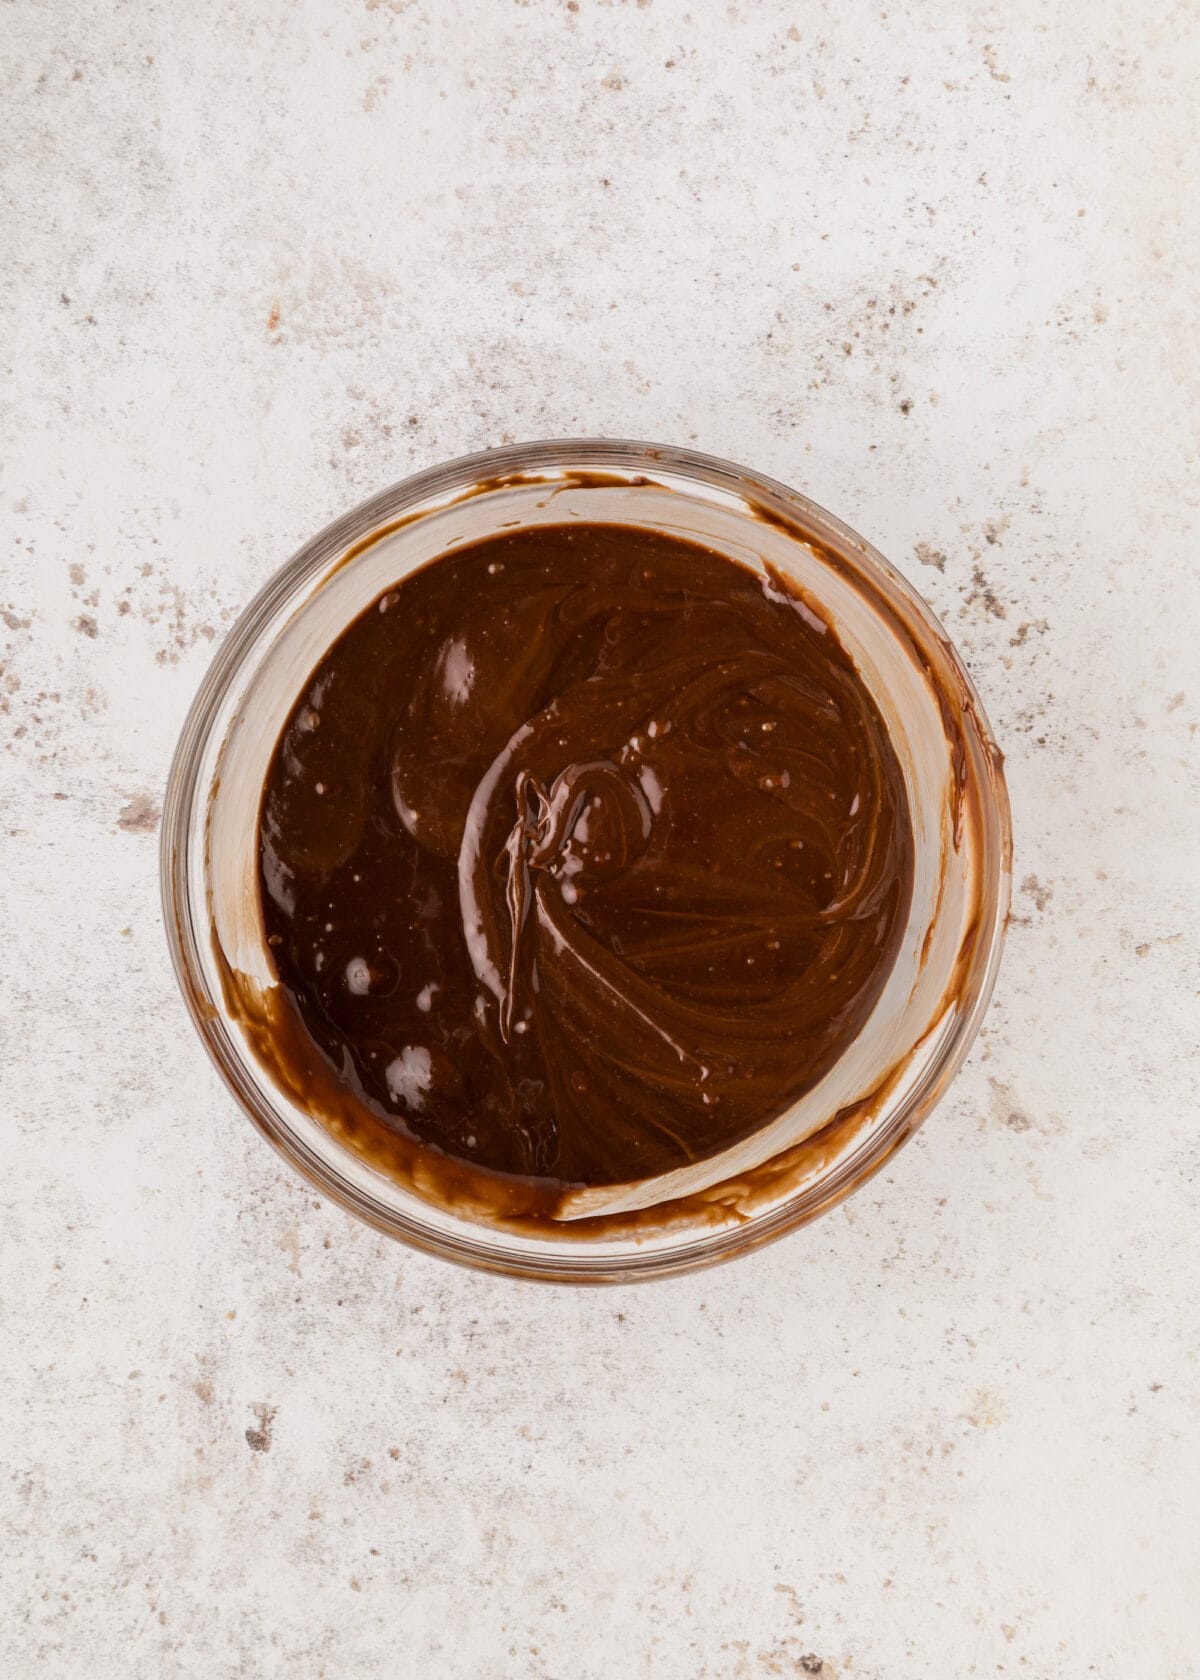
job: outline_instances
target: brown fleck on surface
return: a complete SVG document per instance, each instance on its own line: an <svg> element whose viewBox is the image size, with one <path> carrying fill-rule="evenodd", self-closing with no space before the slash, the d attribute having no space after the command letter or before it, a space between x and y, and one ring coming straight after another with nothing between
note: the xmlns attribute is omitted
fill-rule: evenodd
<svg viewBox="0 0 1200 1680"><path fill-rule="evenodd" d="M262 1403L254 1403L251 1408L257 1419L257 1425L245 1428L245 1440L252 1451L258 1453L268 1453L272 1449L274 1420L277 1414L277 1407Z"/></svg>
<svg viewBox="0 0 1200 1680"><path fill-rule="evenodd" d="M117 822L118 828L127 833L152 833L157 829L161 814L160 806L148 793L138 793L129 798L121 808Z"/></svg>
<svg viewBox="0 0 1200 1680"><path fill-rule="evenodd" d="M1003 619L1007 617L1008 611L1007 605L1001 600L981 566L977 564L972 569L972 588L966 599L966 606L978 604L986 614L994 618Z"/></svg>
<svg viewBox="0 0 1200 1680"><path fill-rule="evenodd" d="M1008 83L1011 79L1009 74L1000 70L997 63L997 49L990 43L984 45L982 49L983 60L989 75L994 80L1001 83Z"/></svg>
<svg viewBox="0 0 1200 1680"><path fill-rule="evenodd" d="M1020 890L1031 898L1039 912L1044 912L1053 894L1052 886L1042 884L1035 875L1029 874L1022 880Z"/></svg>

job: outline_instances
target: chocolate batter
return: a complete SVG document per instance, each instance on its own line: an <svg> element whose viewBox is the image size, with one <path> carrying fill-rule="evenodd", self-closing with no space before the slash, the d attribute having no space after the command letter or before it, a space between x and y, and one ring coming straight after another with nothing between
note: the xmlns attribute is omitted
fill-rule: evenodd
<svg viewBox="0 0 1200 1680"><path fill-rule="evenodd" d="M463 548L405 579L344 631L309 679L274 751L261 806L260 878L268 939L289 1004L361 1117L476 1169L551 1186L599 1186L647 1178L714 1155L773 1120L835 1063L871 1012L899 946L912 889L913 845L902 775L882 721L831 628L795 594L698 545L632 528L575 523L511 533Z"/></svg>

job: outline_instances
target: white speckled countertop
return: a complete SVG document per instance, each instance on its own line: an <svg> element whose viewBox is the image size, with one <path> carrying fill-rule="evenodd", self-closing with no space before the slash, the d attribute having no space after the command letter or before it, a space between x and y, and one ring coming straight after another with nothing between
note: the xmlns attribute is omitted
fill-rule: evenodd
<svg viewBox="0 0 1200 1680"><path fill-rule="evenodd" d="M13 1680L406 1676L422 1680L869 1680L1195 1676L1200 1468L1196 1048L1197 715L1197 41L1194 8L1121 0L847 6L828 0L134 0L4 6L4 522L9 540L0 577L2 1296L0 1665ZM274 567L331 515L413 469L502 440L592 432L691 443L791 481L873 538L922 588L970 662L1008 757L1017 837L1014 918L994 1010L952 1095L886 1173L830 1218L746 1262L674 1284L582 1294L473 1276L405 1252L319 1202L255 1136L211 1072L174 988L158 914L156 824L171 747L217 638Z"/></svg>

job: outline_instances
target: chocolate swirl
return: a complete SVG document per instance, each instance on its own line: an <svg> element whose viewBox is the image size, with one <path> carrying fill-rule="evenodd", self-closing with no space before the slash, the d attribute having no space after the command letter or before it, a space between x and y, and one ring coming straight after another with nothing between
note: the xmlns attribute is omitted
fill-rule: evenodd
<svg viewBox="0 0 1200 1680"><path fill-rule="evenodd" d="M326 654L284 728L263 793L260 857L264 917L280 977L294 1009L344 1085L376 1119L482 1169L567 1185L604 1185L644 1178L701 1160L750 1135L823 1077L862 1026L884 983L901 937L912 885L912 840L902 776L879 714L830 627L796 596L698 545L626 527L572 525L525 531L475 544L412 575L351 626Z"/></svg>

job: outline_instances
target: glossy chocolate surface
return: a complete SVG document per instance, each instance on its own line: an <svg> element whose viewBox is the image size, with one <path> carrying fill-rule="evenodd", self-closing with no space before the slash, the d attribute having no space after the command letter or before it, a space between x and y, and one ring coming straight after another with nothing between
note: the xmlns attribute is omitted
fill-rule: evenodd
<svg viewBox="0 0 1200 1680"><path fill-rule="evenodd" d="M523 530L465 547L402 580L338 637L305 685L273 755L260 810L260 880L268 941L291 1014L365 1124L429 1147L476 1170L551 1186L597 1186L644 1179L718 1154L778 1116L833 1065L870 1015L900 943L913 881L912 835L902 776L882 720L830 626L784 587L695 544L631 527L577 523ZM302 1093L312 1056L294 1058L292 1086Z"/></svg>

